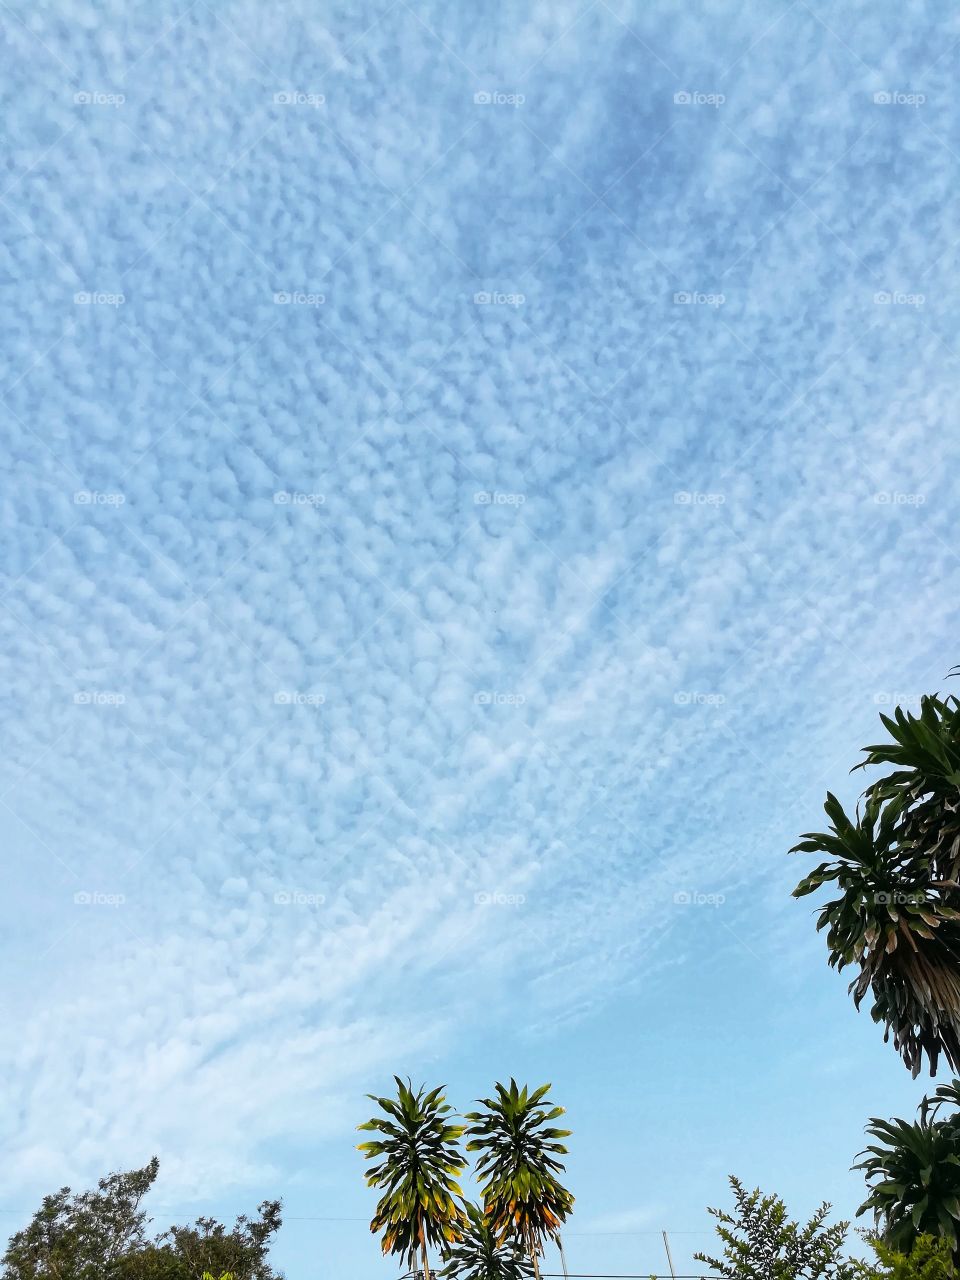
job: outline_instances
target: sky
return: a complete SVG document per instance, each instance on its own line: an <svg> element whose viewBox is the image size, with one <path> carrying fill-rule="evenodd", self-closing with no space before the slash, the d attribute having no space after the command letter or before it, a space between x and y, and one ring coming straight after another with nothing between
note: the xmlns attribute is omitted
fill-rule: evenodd
<svg viewBox="0 0 960 1280"><path fill-rule="evenodd" d="M863 776L847 774L887 708L948 687L960 614L957 553L960 14L949 4L618 0L310 2L2 0L0 222L2 488L0 829L3 835L2 1222L13 1231L48 1191L161 1157L153 1204L158 1227L209 1211L229 1217L282 1195L287 1219L274 1254L289 1278L397 1276L366 1228L373 1209L353 1131L395 1073L447 1088L460 1109L507 1077L552 1084L573 1128L567 1172L577 1205L565 1239L572 1270L662 1273L665 1228L681 1273L712 1239L707 1206L729 1204L728 1174L784 1195L796 1217L828 1198L849 1218L864 1194L853 1164L868 1116L910 1115L924 1092L827 964L811 901L789 897L807 864L787 849L821 823L826 788L853 802Z"/></svg>

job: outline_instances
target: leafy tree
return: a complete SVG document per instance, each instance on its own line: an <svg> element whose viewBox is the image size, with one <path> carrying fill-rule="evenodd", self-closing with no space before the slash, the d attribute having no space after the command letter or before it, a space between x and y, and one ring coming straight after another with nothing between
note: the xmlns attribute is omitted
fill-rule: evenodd
<svg viewBox="0 0 960 1280"><path fill-rule="evenodd" d="M442 1086L426 1094L424 1086L415 1093L396 1075L397 1099L368 1095L384 1112L357 1128L375 1132L382 1136L358 1145L365 1158L379 1160L365 1175L368 1186L384 1189L371 1224L371 1232L381 1232L383 1254L402 1254L408 1267L414 1268L419 1250L426 1280L430 1280L428 1247L455 1243L468 1223L458 1178L467 1164L458 1146L465 1126L450 1123L451 1107L445 1103Z"/></svg>
<svg viewBox="0 0 960 1280"><path fill-rule="evenodd" d="M917 1237L908 1253L901 1252L875 1238L871 1238L869 1242L876 1255L876 1263L861 1262L857 1264L858 1280L953 1280L955 1274L949 1243L944 1239L922 1234Z"/></svg>
<svg viewBox="0 0 960 1280"><path fill-rule="evenodd" d="M469 1123L467 1150L480 1152L476 1171L482 1187L485 1212L497 1241L517 1240L529 1254L535 1276L539 1277L538 1256L547 1237L558 1239L559 1230L573 1206L574 1196L557 1180L564 1167L555 1157L568 1151L560 1140L569 1136L572 1131L544 1126L565 1113L563 1108L544 1101L551 1085L545 1084L531 1093L511 1079L509 1088L496 1083L497 1098L480 1099L483 1110L466 1114Z"/></svg>
<svg viewBox="0 0 960 1280"><path fill-rule="evenodd" d="M830 831L806 833L792 851L826 854L830 857L799 883L793 894L798 898L834 882L840 894L820 910L816 928L826 929L830 964L839 970L853 963L861 970L849 986L857 1008L869 990L873 995L872 1018L881 1024L915 1077L927 1057L931 1075L935 1075L940 1053L960 1073L960 775L960 699L923 697L919 716L897 708L893 717L880 716L893 740L864 748L865 759L855 767L895 766L868 787L853 819L847 816L837 798L829 793L824 807L830 822Z"/></svg>
<svg viewBox="0 0 960 1280"><path fill-rule="evenodd" d="M194 1226L174 1226L155 1239L147 1235L148 1218L140 1203L155 1181L159 1165L155 1157L143 1169L113 1174L99 1181L97 1191L72 1194L68 1187L46 1198L28 1226L11 1238L3 1258L3 1280L203 1280L206 1271L214 1280L278 1280L266 1257L272 1238L281 1225L279 1201L264 1201L255 1220L240 1217L231 1231L212 1218L200 1218Z"/></svg>
<svg viewBox="0 0 960 1280"><path fill-rule="evenodd" d="M265 1201L258 1207L258 1216L252 1220L241 1214L231 1231L212 1217L200 1217L193 1226L172 1226L144 1251L131 1256L122 1272L122 1280L203 1280L208 1274L215 1280L222 1280L225 1275L231 1280L275 1280L276 1274L269 1263L268 1254L273 1238L282 1224L280 1201Z"/></svg>
<svg viewBox="0 0 960 1280"><path fill-rule="evenodd" d="M921 1234L944 1238L955 1259L960 1259L960 1112L938 1120L937 1113L946 1105L956 1106L960 1091L960 1082L939 1087L933 1098L924 1098L918 1109L918 1119L913 1123L898 1119L887 1121L872 1117L866 1131L878 1141L867 1146L855 1167L864 1171L870 1193L856 1216L871 1211L884 1244L904 1254L910 1251Z"/></svg>
<svg viewBox="0 0 960 1280"><path fill-rule="evenodd" d="M720 1259L701 1253L694 1254L696 1259L707 1264L716 1274L731 1280L854 1280L855 1265L842 1254L849 1224L843 1221L830 1226L824 1225L830 1210L829 1204L823 1203L804 1227L789 1219L784 1201L775 1195L763 1195L758 1189L748 1193L737 1177L730 1177L736 1206L734 1215L714 1207L708 1210L717 1220L716 1230L724 1247Z"/></svg>
<svg viewBox="0 0 960 1280"><path fill-rule="evenodd" d="M3 1280L100 1280L115 1275L124 1259L145 1248L146 1214L139 1206L156 1179L159 1163L155 1156L143 1169L112 1174L98 1182L97 1190L73 1194L68 1186L46 1197L28 1226L11 1237L3 1258Z"/></svg>
<svg viewBox="0 0 960 1280"><path fill-rule="evenodd" d="M532 1266L514 1240L499 1243L489 1220L480 1208L471 1204L467 1206L469 1223L461 1240L444 1253L446 1265L440 1275L445 1278L456 1278L460 1280L528 1280L533 1274Z"/></svg>

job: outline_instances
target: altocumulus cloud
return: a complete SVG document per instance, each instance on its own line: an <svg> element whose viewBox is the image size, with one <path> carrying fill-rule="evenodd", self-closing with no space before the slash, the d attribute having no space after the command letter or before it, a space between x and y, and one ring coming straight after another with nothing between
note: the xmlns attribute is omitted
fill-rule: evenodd
<svg viewBox="0 0 960 1280"><path fill-rule="evenodd" d="M4 958L16 975L15 1018L4 1021L5 1079L15 1099L2 1178L9 1188L55 1185L157 1146L177 1186L201 1194L257 1176L276 1141L341 1123L336 1098L396 1055L503 1012L523 993L528 1019L547 1023L595 1000L605 981L636 977L665 933L687 928L674 894L762 892L786 839L830 760L849 761L849 727L871 724L883 690L934 686L954 658L927 637L956 634L955 547L956 392L957 160L948 147L956 30L927 8L835 6L826 22L805 3L766 15L716 0L695 19L664 3L500 5L495 16L443 4L229 4L28 6L15 0L4 19L6 152L0 196L5 547L0 614L6 727L1 800L8 856ZM487 978L485 1008L466 1011L457 990Z"/></svg>

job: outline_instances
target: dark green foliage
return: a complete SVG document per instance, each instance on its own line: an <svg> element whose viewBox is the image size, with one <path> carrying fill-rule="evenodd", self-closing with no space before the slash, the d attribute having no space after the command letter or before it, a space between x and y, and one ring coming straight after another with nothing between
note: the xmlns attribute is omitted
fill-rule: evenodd
<svg viewBox="0 0 960 1280"><path fill-rule="evenodd" d="M872 1117L866 1132L877 1141L867 1147L855 1167L864 1171L870 1193L857 1214L871 1212L884 1244L902 1252L910 1252L921 1233L945 1239L955 1259L960 1257L960 1112L940 1117L944 1107L956 1107L960 1091L960 1081L940 1086L932 1098L924 1098L918 1109L918 1119L913 1123L898 1119L885 1121Z"/></svg>
<svg viewBox="0 0 960 1280"><path fill-rule="evenodd" d="M737 1178L730 1177L736 1205L734 1215L712 1207L709 1211L717 1220L717 1233L724 1246L721 1259L697 1252L695 1258L709 1266L714 1273L731 1280L854 1280L855 1265L842 1255L849 1223L842 1222L829 1226L825 1225L830 1206L824 1202L805 1226L789 1220L784 1202L775 1195L764 1195L758 1190L748 1193Z"/></svg>
<svg viewBox="0 0 960 1280"><path fill-rule="evenodd" d="M218 1280L227 1272L232 1280L278 1280L266 1257L272 1240L281 1224L279 1201L261 1203L257 1219L239 1218L231 1231L212 1218L201 1218L192 1226L174 1226L158 1237L147 1237L147 1217L139 1204L157 1177L158 1163L155 1157L144 1169L112 1175L99 1182L97 1191L72 1194L68 1187L45 1199L29 1225L11 1238L3 1259L3 1280L202 1280L206 1271Z"/></svg>
<svg viewBox="0 0 960 1280"><path fill-rule="evenodd" d="M480 1152L476 1172L482 1188L485 1212L497 1240L518 1240L530 1255L536 1274L538 1270L537 1258L547 1237L555 1239L573 1204L573 1196L557 1179L564 1167L555 1157L568 1151L561 1141L572 1131L550 1127L550 1122L564 1114L564 1108L545 1102L551 1084L544 1084L531 1093L511 1079L509 1088L496 1083L497 1098L479 1099L484 1109L465 1115L469 1122L467 1150Z"/></svg>
<svg viewBox="0 0 960 1280"><path fill-rule="evenodd" d="M97 1190L73 1194L68 1187L46 1197L28 1226L11 1237L3 1258L4 1280L97 1280L117 1274L125 1258L145 1247L146 1214L139 1206L156 1179L159 1163L155 1157L143 1169L114 1174L99 1181Z"/></svg>
<svg viewBox="0 0 960 1280"><path fill-rule="evenodd" d="M274 1280L275 1274L268 1261L268 1252L274 1236L281 1226L281 1207L279 1201L267 1201L260 1204L256 1218L239 1217L231 1231L213 1218L200 1217L193 1226L173 1226L143 1253L130 1256L130 1269L122 1271L123 1280L202 1280L206 1272L218 1280L226 1273L234 1280Z"/></svg>
<svg viewBox="0 0 960 1280"><path fill-rule="evenodd" d="M460 1241L444 1253L445 1266L440 1275L448 1280L527 1280L534 1275L531 1263L514 1241L498 1242L489 1220L480 1208L471 1204L467 1206L469 1224Z"/></svg>
<svg viewBox="0 0 960 1280"><path fill-rule="evenodd" d="M450 1123L451 1107L445 1103L441 1087L427 1093L422 1086L416 1093L397 1076L397 1099L369 1096L384 1112L357 1128L378 1133L381 1137L358 1145L365 1158L379 1161L365 1175L368 1186L384 1190L370 1227L372 1232L381 1233L383 1254L400 1254L411 1269L415 1264L419 1250L428 1273L427 1246L444 1246L456 1242L467 1222L462 1204L463 1194L457 1180L467 1164L458 1146L465 1127Z"/></svg>
<svg viewBox="0 0 960 1280"><path fill-rule="evenodd" d="M861 970L850 986L857 1008L868 991L873 995L872 1017L881 1024L915 1076L926 1057L933 1076L941 1051L955 1071L960 1069L960 700L923 697L919 716L896 709L894 717L880 716L893 741L865 747L865 760L857 767L895 765L865 790L863 803L852 820L829 792L824 808L830 821L830 831L809 833L791 850L830 856L798 884L793 896L801 897L834 882L840 894L820 910L816 928L826 929L830 964L839 970L853 963Z"/></svg>

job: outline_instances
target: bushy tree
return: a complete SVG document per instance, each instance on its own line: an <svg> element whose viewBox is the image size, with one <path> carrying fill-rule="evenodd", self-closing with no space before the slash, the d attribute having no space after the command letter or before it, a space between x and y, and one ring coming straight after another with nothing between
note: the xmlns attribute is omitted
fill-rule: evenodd
<svg viewBox="0 0 960 1280"><path fill-rule="evenodd" d="M717 1220L716 1231L724 1247L720 1259L703 1253L694 1254L696 1259L707 1264L716 1274L729 1280L855 1280L855 1266L843 1253L848 1227L848 1222L825 1225L831 1206L823 1203L804 1227L791 1220L783 1200L774 1195L763 1195L759 1189L748 1193L738 1178L730 1176L730 1184L734 1193L735 1209L733 1214L711 1207L708 1212Z"/></svg>
<svg viewBox="0 0 960 1280"><path fill-rule="evenodd" d="M96 1190L73 1194L68 1186L45 1198L28 1226L11 1237L3 1258L3 1280L102 1280L115 1274L125 1259L145 1248L147 1215L139 1206L156 1179L160 1162L154 1157L144 1168L110 1175L100 1180Z"/></svg>
<svg viewBox="0 0 960 1280"><path fill-rule="evenodd" d="M210 1217L200 1218L193 1226L173 1226L157 1237L147 1235L148 1218L140 1203L154 1183L160 1165L155 1157L142 1169L113 1174L99 1181L97 1190L73 1194L69 1187L45 1198L28 1226L11 1237L3 1258L3 1280L203 1280L206 1272L215 1280L279 1280L267 1259L270 1244L282 1221L279 1201L265 1201L254 1220L241 1215L231 1230Z"/></svg>
<svg viewBox="0 0 960 1280"><path fill-rule="evenodd" d="M269 1263L268 1254L272 1241L282 1222L280 1201L265 1201L258 1207L258 1214L253 1220L244 1215L238 1217L232 1230L212 1217L201 1217L191 1226L172 1226L144 1251L131 1255L122 1273L122 1280L203 1280L207 1274L218 1280L226 1274L232 1280L275 1280L276 1274Z"/></svg>
<svg viewBox="0 0 960 1280"><path fill-rule="evenodd" d="M908 1252L902 1252L873 1237L869 1242L876 1256L876 1262L861 1262L857 1264L858 1280L954 1280L955 1273L949 1243L943 1239L923 1234L917 1236Z"/></svg>

